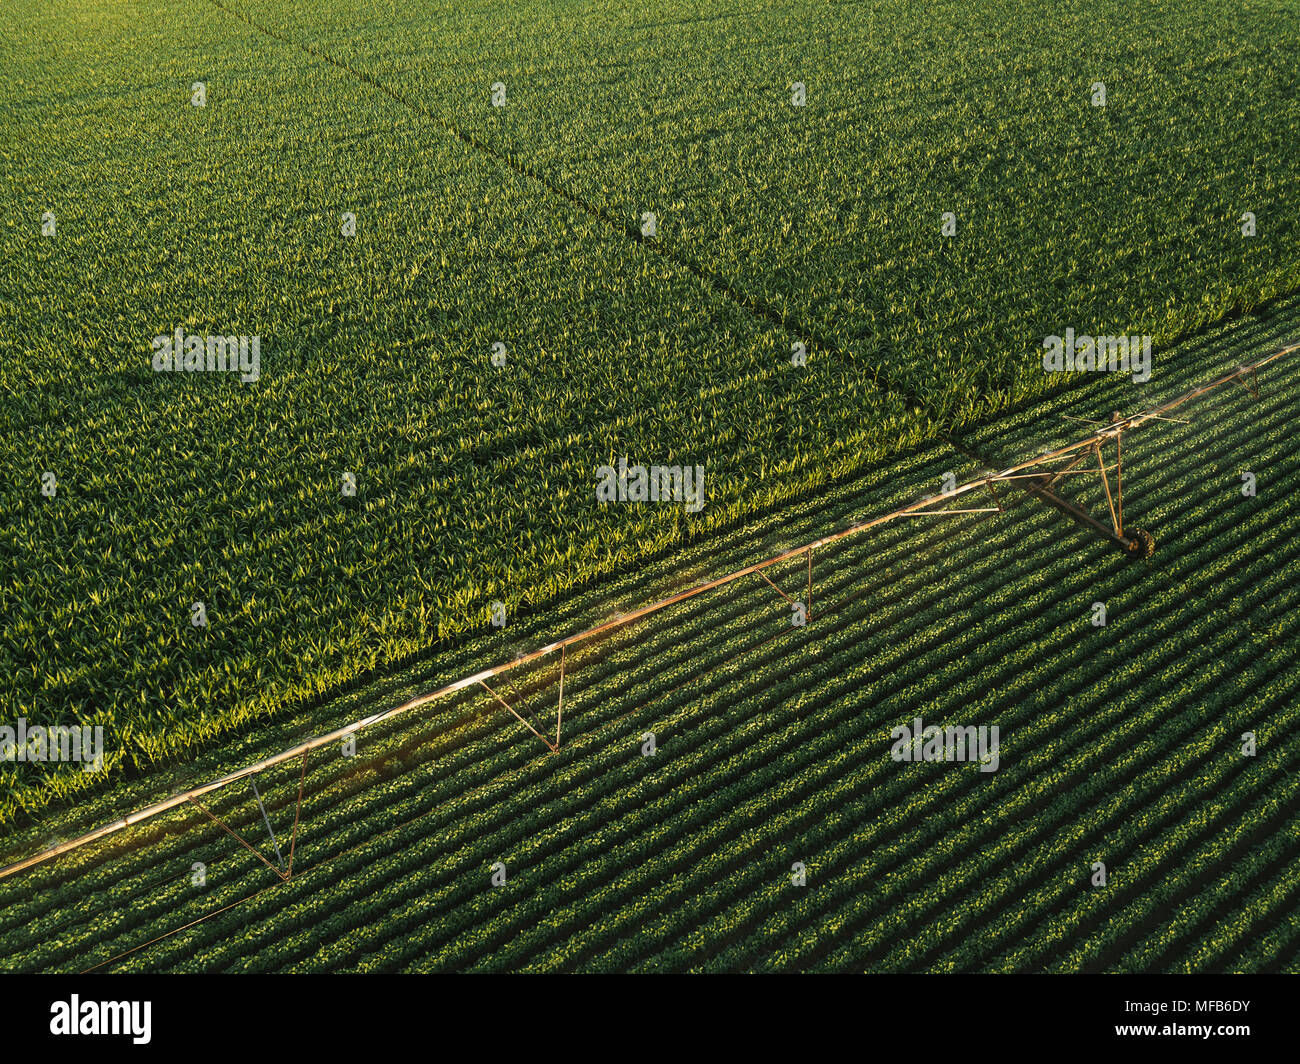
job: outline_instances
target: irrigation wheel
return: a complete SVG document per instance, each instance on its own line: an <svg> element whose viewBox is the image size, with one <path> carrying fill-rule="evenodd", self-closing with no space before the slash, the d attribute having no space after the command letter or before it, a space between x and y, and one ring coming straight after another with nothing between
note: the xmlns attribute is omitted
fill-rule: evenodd
<svg viewBox="0 0 1300 1064"><path fill-rule="evenodd" d="M1128 557L1133 560L1143 560L1149 558L1153 555L1155 547L1155 540L1152 534L1143 529L1131 529L1128 534L1129 543L1127 547Z"/></svg>

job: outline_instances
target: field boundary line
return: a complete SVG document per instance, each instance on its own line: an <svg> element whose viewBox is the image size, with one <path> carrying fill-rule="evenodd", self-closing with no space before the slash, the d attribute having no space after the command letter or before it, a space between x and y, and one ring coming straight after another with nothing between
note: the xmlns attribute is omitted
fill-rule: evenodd
<svg viewBox="0 0 1300 1064"><path fill-rule="evenodd" d="M208 0L215 7L270 39L302 51L313 58L326 62L355 79L379 91L401 106L434 122L446 133L524 178L530 180L620 233L628 239L688 273L712 290L750 315L830 354L842 354L841 348L819 330L740 290L730 279L707 270L696 261L646 238L637 227L544 176L515 156L498 149L434 111L425 107L375 76L309 43L289 37L262 24L227 6L220 0ZM925 407L930 406L920 396L900 385L877 367L871 374L872 384L910 405Z"/></svg>

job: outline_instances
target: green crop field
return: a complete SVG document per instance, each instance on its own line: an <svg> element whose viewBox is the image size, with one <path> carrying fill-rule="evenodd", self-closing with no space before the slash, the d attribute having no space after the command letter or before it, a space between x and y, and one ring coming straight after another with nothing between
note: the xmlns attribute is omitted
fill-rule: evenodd
<svg viewBox="0 0 1300 1064"><path fill-rule="evenodd" d="M1089 423L1148 408L1300 339L1300 32L1293 3L846 0L521 0L9 0L0 29L0 721L103 727L104 769L0 759L0 864L686 587L1089 433ZM814 612L806 624L756 575L568 652L561 748L553 754L480 687L360 733L356 758L329 747L207 796L259 857L191 804L0 882L0 970L81 971L601 970L1300 971L1300 794L1296 789L1299 377L1294 356L1259 373L1259 396L1234 383L1125 438L1124 514L1156 537L1155 556L1137 564L1031 495L1007 488L1005 514L899 521L817 552ZM704 506L601 503L597 470L620 459L705 469ZM895 761L890 730L916 720L1001 729L999 767ZM1150 376L1044 372L1044 339L1067 334L1149 336ZM512 671L496 690L550 736L559 687L555 660ZM176 336L243 338L244 364L212 373L159 365L159 344ZM1069 496L1104 515L1100 480L1078 478ZM767 573L789 595L801 594L802 559ZM288 883L266 866L292 837L296 863Z"/></svg>
<svg viewBox="0 0 1300 1064"><path fill-rule="evenodd" d="M568 658L563 745L554 755L480 691L361 733L355 760L322 750L306 763L293 878L288 884L191 806L0 885L0 955L9 969L157 971L502 970L1294 970L1300 957L1300 794L1296 789L1300 515L1278 502L1300 489L1300 465L1288 444L1300 426L1295 367L1266 379L1259 400L1238 387L1207 398L1187 425L1172 423L1132 438L1125 506L1160 535L1159 560L1135 563L1024 494L1007 500L1009 513L916 526L899 521L818 555L813 619L797 629L780 597L756 578L607 635ZM826 528L886 509L971 463L948 445L928 445L793 507L572 599L552 622L578 629L613 601L638 601ZM529 631L473 641L455 659L419 666L379 691L360 691L225 756L239 763L448 679L541 639ZM1071 437L1064 418L1103 415L1126 386L1094 380L972 433L961 445L998 455ZM1000 726L999 769L891 761L890 729L915 717ZM1248 321L1174 352L1216 371L1264 353L1300 322L1294 299L1263 325ZM249 787L235 784L203 801L270 859L275 858ZM543 662L499 688L541 727L554 718L556 669ZM261 796L284 849L303 771L297 760L259 775ZM151 784L153 798L212 776L215 762ZM121 796L90 803L69 831L105 821ZM1107 863L1107 889L1089 888L1092 861ZM804 575L797 564L773 578L795 591ZM1257 474L1258 495L1241 495L1243 468ZM1256 757L1239 756L1244 731L1258 736ZM793 862L805 863L807 887L791 885ZM1094 601L1109 608L1104 628L1090 622ZM489 885L497 861L507 869L504 887Z"/></svg>

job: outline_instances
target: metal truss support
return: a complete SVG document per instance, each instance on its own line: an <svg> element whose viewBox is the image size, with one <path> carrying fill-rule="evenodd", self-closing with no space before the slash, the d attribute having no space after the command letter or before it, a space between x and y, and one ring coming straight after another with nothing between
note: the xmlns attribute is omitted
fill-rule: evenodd
<svg viewBox="0 0 1300 1064"><path fill-rule="evenodd" d="M812 546L805 549L807 570L806 597L803 604L805 612L805 621L810 621L814 618L813 609L813 583ZM798 601L787 594L760 569L755 572L762 579L785 600L793 606L799 605Z"/></svg>
<svg viewBox="0 0 1300 1064"><path fill-rule="evenodd" d="M1122 549L1128 556L1139 559L1149 556L1154 547L1154 538L1143 529L1125 529L1123 506L1123 458L1122 441L1125 424L1122 416L1116 413L1112 415L1112 431L1108 436L1095 438L1067 466L1048 475L1044 473L1028 476L1023 488ZM1063 497L1051 489L1060 478L1067 475L1087 475L1090 471L1079 468L1090 455L1096 460L1095 472L1100 478L1109 516L1109 524L1095 517L1078 504ZM1110 438L1115 441L1115 490L1112 491L1110 473L1103 448Z"/></svg>
<svg viewBox="0 0 1300 1064"><path fill-rule="evenodd" d="M296 837L300 819L308 750L302 753L302 764L297 794L287 869L282 869L271 863L268 858L231 828L225 819L217 816L191 796L186 799L196 808L265 864L283 881L287 883L292 879L294 857L296 849ZM268 831L272 830L267 819Z"/></svg>

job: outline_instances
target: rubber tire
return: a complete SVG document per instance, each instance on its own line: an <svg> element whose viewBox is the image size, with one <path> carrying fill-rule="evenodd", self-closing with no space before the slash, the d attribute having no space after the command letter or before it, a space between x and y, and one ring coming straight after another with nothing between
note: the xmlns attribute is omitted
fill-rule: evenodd
<svg viewBox="0 0 1300 1064"><path fill-rule="evenodd" d="M1148 559L1153 555L1155 547L1155 540L1152 534L1143 529L1132 529L1128 534L1128 538L1132 541L1126 550L1129 558L1136 561Z"/></svg>

